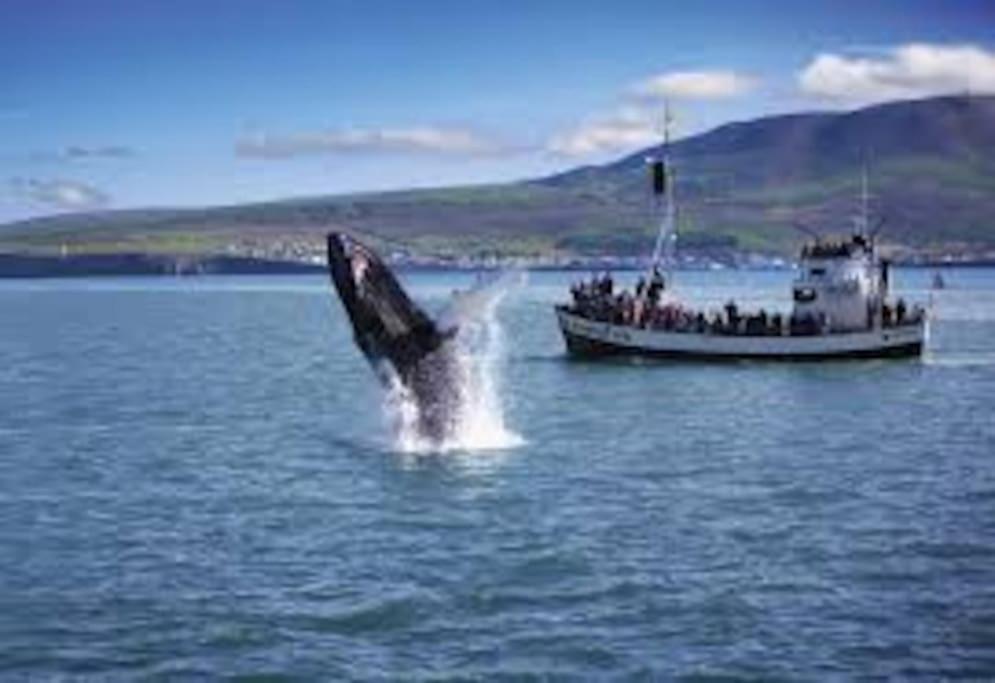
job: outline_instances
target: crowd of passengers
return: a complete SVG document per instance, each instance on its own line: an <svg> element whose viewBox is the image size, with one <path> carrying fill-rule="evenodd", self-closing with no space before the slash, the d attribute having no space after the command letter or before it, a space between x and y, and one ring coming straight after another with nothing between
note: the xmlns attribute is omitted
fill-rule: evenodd
<svg viewBox="0 0 995 683"><path fill-rule="evenodd" d="M861 250L869 249L870 244L867 238L860 234L856 234L850 240L832 241L818 241L813 244L804 246L801 253L802 259L811 258L823 258L848 257Z"/></svg>
<svg viewBox="0 0 995 683"><path fill-rule="evenodd" d="M727 302L721 311L706 312L686 308L675 302L660 303L665 287L665 280L658 270L654 272L648 283L642 276L638 281L634 293L624 289L616 293L613 279L609 273L592 277L589 281L576 283L571 288L573 300L571 312L591 320L635 327L687 333L759 336L798 336L824 334L829 331L829 322L825 315L769 313L763 309L751 314L742 313L734 301ZM885 328L918 322L924 311L916 306L910 313L903 299L899 299L894 306L882 305L881 323ZM869 311L869 325L873 317Z"/></svg>

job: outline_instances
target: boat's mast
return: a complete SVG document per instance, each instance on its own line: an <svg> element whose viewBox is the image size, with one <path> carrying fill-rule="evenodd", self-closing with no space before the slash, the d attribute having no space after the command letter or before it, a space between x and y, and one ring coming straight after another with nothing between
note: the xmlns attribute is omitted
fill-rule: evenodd
<svg viewBox="0 0 995 683"><path fill-rule="evenodd" d="M675 217L675 206L674 185L669 154L671 117L669 102L665 102L663 129L664 138L659 159L656 163L662 164L662 188L660 182L654 176L654 203L655 213L662 217L651 261L650 275L659 265L662 258L664 262L667 288L671 287L672 277L673 246L675 235L674 227ZM654 169L656 174L661 172Z"/></svg>
<svg viewBox="0 0 995 683"><path fill-rule="evenodd" d="M867 239L870 252L871 268L877 283L877 300L876 305L879 314L888 293L888 263L879 258L875 239L876 235L872 234L870 227L869 190L869 177L868 166L866 158L862 166L861 187L861 209L860 214L856 219L859 234Z"/></svg>
<svg viewBox="0 0 995 683"><path fill-rule="evenodd" d="M865 236L869 236L869 199L868 176L868 170L865 162L862 169L861 204L861 214L859 218L859 223L860 233Z"/></svg>

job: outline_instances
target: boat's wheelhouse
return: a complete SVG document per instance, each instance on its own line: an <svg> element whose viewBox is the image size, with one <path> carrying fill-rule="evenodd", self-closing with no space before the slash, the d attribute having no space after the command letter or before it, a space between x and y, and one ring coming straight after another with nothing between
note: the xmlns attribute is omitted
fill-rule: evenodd
<svg viewBox="0 0 995 683"><path fill-rule="evenodd" d="M886 265L877 259L872 243L859 234L850 240L830 243L818 242L802 250L799 274L793 284L794 317L819 321L821 328L834 332L862 330L873 326L875 313L879 309L887 294L887 282Z"/></svg>

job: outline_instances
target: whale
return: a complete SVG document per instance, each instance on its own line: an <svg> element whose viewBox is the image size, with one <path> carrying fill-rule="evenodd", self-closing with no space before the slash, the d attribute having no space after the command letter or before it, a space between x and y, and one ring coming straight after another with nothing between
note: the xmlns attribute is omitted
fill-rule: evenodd
<svg viewBox="0 0 995 683"><path fill-rule="evenodd" d="M352 327L355 344L365 357L384 386L390 390L399 388L416 408L416 427L422 438L441 443L457 426L460 403L460 374L455 343L459 328L453 320L441 326L411 300L389 268L373 250L349 234L333 231L327 235L327 251L329 274Z"/></svg>

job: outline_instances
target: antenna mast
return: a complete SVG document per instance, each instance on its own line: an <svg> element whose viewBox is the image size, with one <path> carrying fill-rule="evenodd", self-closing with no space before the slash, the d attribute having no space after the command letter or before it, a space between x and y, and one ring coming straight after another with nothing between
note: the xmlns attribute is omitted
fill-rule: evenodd
<svg viewBox="0 0 995 683"><path fill-rule="evenodd" d="M665 101L663 128L663 143L661 147L660 158L653 160L653 184L655 213L662 216L658 233L652 256L650 274L658 267L662 258L666 274L666 281L669 288L672 278L673 245L676 236L674 227L676 210L675 204L673 174L669 157L670 129L673 120L670 112L669 101Z"/></svg>
<svg viewBox="0 0 995 683"><path fill-rule="evenodd" d="M866 236L869 235L869 199L868 176L868 169L865 161L862 170L861 203L861 213L859 219L859 225L860 233Z"/></svg>

